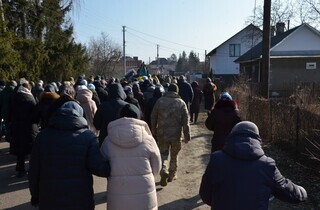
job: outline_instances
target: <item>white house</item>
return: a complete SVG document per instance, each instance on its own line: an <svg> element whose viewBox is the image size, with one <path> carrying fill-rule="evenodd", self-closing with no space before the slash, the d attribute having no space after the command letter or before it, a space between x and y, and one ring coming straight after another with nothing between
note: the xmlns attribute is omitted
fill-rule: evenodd
<svg viewBox="0 0 320 210"><path fill-rule="evenodd" d="M306 23L301 25L286 31L282 30L275 36L271 37L270 50L270 60L269 83L269 92L271 96L289 96L295 90L297 86L310 85L319 89L320 85L320 32ZM245 74L250 77L252 83L260 84L262 64L262 41L254 47L234 61L240 65L240 72Z"/></svg>
<svg viewBox="0 0 320 210"><path fill-rule="evenodd" d="M207 54L208 57L209 55L210 69L212 73L215 78L220 78L225 82L223 83L231 84L234 77L239 75L239 64L234 62L236 59L249 50L262 40L262 31L257 27L251 24L246 27L230 38L217 47Z"/></svg>

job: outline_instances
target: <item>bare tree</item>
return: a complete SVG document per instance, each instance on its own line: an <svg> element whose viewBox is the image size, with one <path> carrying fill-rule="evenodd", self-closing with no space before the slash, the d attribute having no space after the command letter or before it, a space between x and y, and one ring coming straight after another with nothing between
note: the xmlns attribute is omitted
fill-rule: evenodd
<svg viewBox="0 0 320 210"><path fill-rule="evenodd" d="M113 43L108 37L105 33L101 33L100 37L96 38L91 38L88 48L88 52L90 56L90 72L97 75L97 74L102 75L108 78L117 75L117 72L115 72L116 68L116 65L120 63L119 62L121 55L121 51L120 47Z"/></svg>
<svg viewBox="0 0 320 210"><path fill-rule="evenodd" d="M300 21L303 23L307 23L318 29L320 28L320 0L299 0L297 3L297 9L298 7Z"/></svg>
<svg viewBox="0 0 320 210"><path fill-rule="evenodd" d="M295 5L294 0L285 0L287 1L281 0L273 0L271 6L271 19L270 21L272 26L275 26L277 22L282 22L287 23L291 20L295 18ZM262 28L263 22L263 5L258 5L254 10L253 12L254 14L248 18L247 23L252 23L256 26Z"/></svg>
<svg viewBox="0 0 320 210"><path fill-rule="evenodd" d="M279 22L283 22L286 23L288 29L303 23L307 23L316 28L320 29L320 0L273 0L271 7L271 25L274 26ZM254 10L252 15L247 19L246 23L252 23L256 26L262 28L263 16L263 5L258 5Z"/></svg>

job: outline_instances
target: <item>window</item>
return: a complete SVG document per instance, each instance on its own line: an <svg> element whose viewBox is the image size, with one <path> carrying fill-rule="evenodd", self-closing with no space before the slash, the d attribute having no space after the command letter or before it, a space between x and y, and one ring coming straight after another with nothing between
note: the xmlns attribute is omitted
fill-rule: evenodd
<svg viewBox="0 0 320 210"><path fill-rule="evenodd" d="M240 55L240 44L230 44L229 47L229 57L239 57Z"/></svg>

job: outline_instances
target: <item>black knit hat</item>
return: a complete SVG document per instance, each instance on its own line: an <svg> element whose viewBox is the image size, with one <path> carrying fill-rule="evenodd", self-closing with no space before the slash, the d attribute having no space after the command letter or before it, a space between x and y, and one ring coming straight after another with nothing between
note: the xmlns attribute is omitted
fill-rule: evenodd
<svg viewBox="0 0 320 210"><path fill-rule="evenodd" d="M140 112L138 108L138 107L133 104L128 104L126 105L122 108L120 113L120 117L126 117L131 118L140 119Z"/></svg>
<svg viewBox="0 0 320 210"><path fill-rule="evenodd" d="M179 91L179 89L177 85L172 83L172 84L169 85L168 90L169 91L178 93Z"/></svg>

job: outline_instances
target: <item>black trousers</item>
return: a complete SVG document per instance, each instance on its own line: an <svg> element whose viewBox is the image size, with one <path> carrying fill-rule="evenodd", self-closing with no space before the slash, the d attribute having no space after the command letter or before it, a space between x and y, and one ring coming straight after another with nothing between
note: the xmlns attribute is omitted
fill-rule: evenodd
<svg viewBox="0 0 320 210"><path fill-rule="evenodd" d="M25 172L25 162L26 156L24 155L19 155L17 156L16 171L19 172Z"/></svg>

